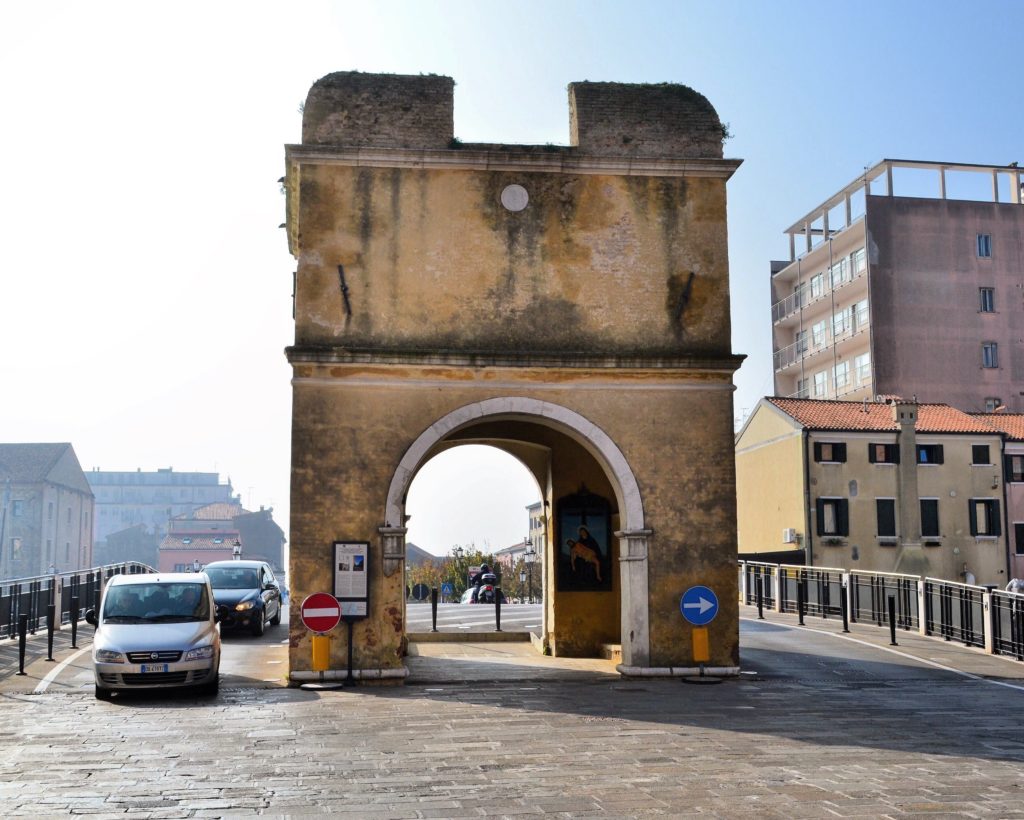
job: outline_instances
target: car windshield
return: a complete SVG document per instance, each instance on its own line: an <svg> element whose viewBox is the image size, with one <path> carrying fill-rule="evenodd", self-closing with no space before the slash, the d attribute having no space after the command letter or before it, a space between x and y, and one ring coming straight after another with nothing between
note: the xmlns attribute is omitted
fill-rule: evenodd
<svg viewBox="0 0 1024 820"><path fill-rule="evenodd" d="M110 623L122 623L185 620L207 620L210 616L209 602L204 584L192 582L176 583L148 583L111 586L106 592L103 610L103 621Z"/></svg>
<svg viewBox="0 0 1024 820"><path fill-rule="evenodd" d="M251 568L234 568L217 567L205 569L213 587L219 589L253 589L258 586L256 570Z"/></svg>

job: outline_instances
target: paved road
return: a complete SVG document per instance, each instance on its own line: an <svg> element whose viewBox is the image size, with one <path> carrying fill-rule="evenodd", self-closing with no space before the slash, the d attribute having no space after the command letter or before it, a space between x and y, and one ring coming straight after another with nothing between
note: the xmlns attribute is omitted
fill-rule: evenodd
<svg viewBox="0 0 1024 820"><path fill-rule="evenodd" d="M494 630L496 625L496 614L494 605L451 604L438 604L438 632L484 632ZM504 632L529 631L539 634L541 630L543 605L539 604L506 604L501 606L501 627ZM429 632L433 623L430 603L410 602L407 606L408 631L413 632Z"/></svg>
<svg viewBox="0 0 1024 820"><path fill-rule="evenodd" d="M501 658L502 677L494 680L495 657L416 658L414 664L461 665L460 674L397 687L320 691L245 686L225 687L216 699L163 695L137 696L105 704L75 689L0 694L0 815L65 816L73 812L105 816L180 817L341 814L360 818L478 817L482 816L799 818L810 817L1024 817L1024 665L903 632L898 647L889 647L886 631L856 625L852 636L840 636L838 624L815 622L800 630L794 617L770 614L765 622L742 621L743 667L758 674L712 686L689 685L676 680L622 680L595 661L593 667L532 655Z"/></svg>

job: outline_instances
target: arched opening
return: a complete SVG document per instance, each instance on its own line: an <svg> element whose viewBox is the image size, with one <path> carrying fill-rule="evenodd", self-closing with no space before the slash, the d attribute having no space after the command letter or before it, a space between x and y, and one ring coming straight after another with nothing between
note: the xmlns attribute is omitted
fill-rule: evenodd
<svg viewBox="0 0 1024 820"><path fill-rule="evenodd" d="M605 644L621 644L623 663L634 666L645 662L649 652L647 609L647 537L638 485L622 453L605 433L581 415L558 405L529 398L509 397L469 404L449 413L426 429L406 452L392 480L387 499L385 537L404 538L408 493L416 474L435 455L459 444L484 443L514 455L531 472L541 491L547 531L544 553L544 643L554 655L596 656ZM582 497L603 501L608 514L602 531L607 537L607 575L593 586L575 586L566 581L566 563L575 570L583 565L570 553L568 529L579 523L579 512L568 501ZM395 543L387 552L398 555Z"/></svg>

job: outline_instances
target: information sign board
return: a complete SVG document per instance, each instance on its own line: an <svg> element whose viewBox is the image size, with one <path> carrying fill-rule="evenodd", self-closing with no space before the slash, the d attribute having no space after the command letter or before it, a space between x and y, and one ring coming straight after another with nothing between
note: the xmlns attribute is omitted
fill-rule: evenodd
<svg viewBox="0 0 1024 820"><path fill-rule="evenodd" d="M369 568L369 542L335 541L333 547L334 594L341 607L341 616L347 620L365 618L368 614Z"/></svg>

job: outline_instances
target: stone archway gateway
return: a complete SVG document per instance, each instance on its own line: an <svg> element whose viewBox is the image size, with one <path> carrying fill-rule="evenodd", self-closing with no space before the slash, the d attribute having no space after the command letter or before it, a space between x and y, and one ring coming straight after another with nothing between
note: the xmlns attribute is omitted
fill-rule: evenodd
<svg viewBox="0 0 1024 820"><path fill-rule="evenodd" d="M735 671L738 648L731 378L741 359L730 351L725 183L740 163L722 158L723 128L708 100L685 86L576 83L569 88L572 139L569 147L466 144L454 139L450 78L338 73L314 83L304 107L302 144L287 146L288 237L298 263L295 280L296 343L286 351L293 370L292 501L290 581L294 597L333 589L333 543L366 544L369 605L352 632L355 675L363 680L403 678L405 494L419 467L444 448L471 441L494 444L517 456L539 481L548 518L547 577L566 544L600 583L548 583L544 640L554 654L592 656L606 643L621 643L624 674L689 674L694 666L690 631L679 614L679 597L689 586L704 585L717 591L722 611L710 626L711 668ZM575 503L606 510L607 555L581 527L580 542L554 537ZM312 670L309 635L292 623L290 664L293 680L320 676ZM346 638L332 641L328 677L345 674Z"/></svg>

